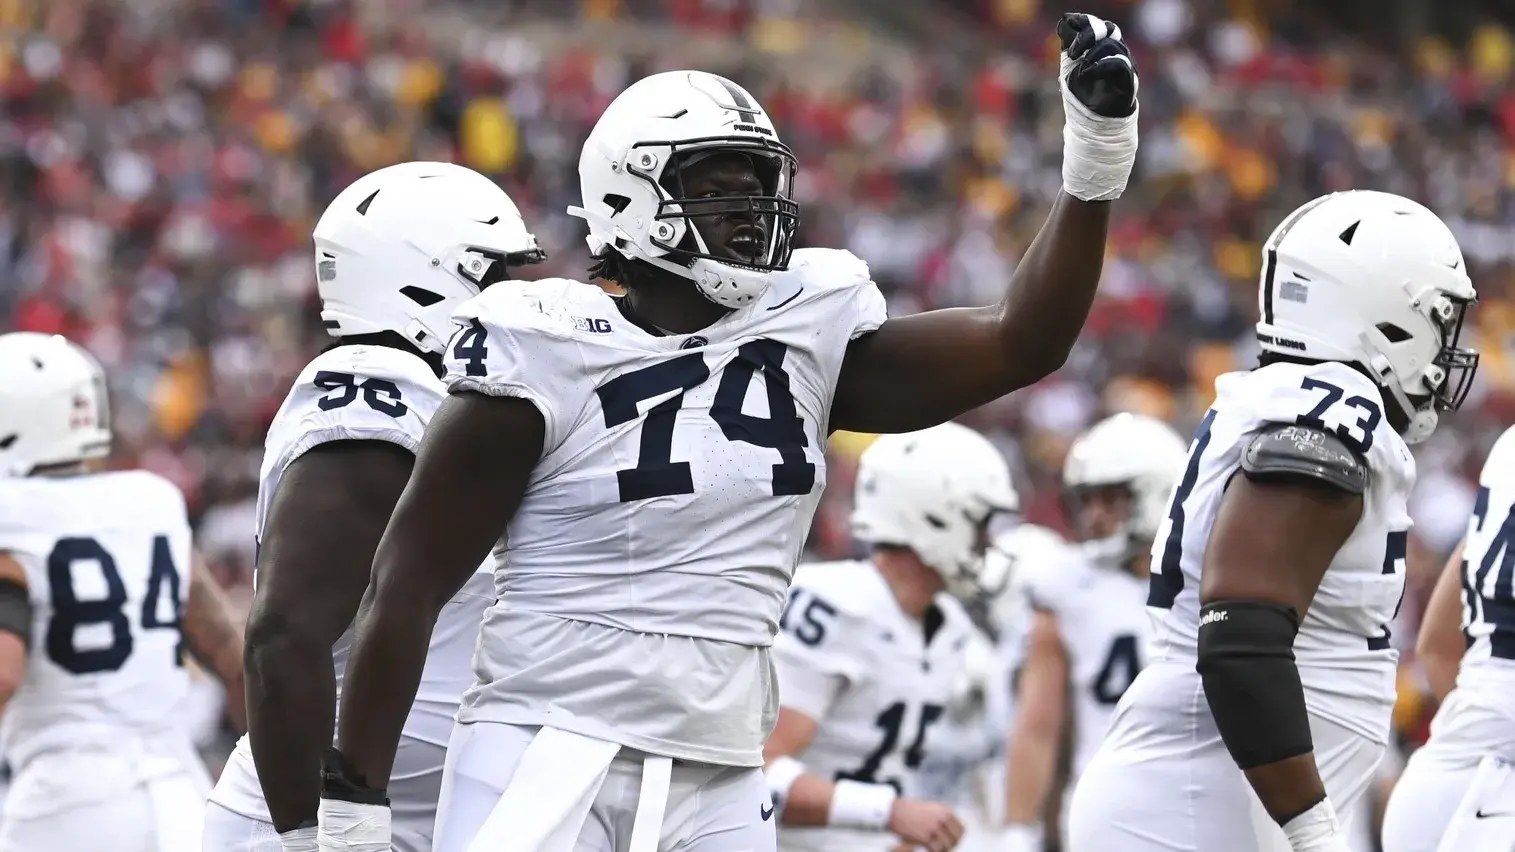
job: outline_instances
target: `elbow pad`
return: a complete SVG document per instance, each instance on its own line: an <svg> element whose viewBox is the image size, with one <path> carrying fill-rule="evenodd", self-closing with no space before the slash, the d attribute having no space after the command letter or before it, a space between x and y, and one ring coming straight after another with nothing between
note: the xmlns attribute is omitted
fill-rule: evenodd
<svg viewBox="0 0 1515 852"><path fill-rule="evenodd" d="M1246 770L1311 752L1313 745L1301 682L1291 648L1299 626L1299 616L1293 608L1265 602L1224 600L1203 605L1199 624L1197 669L1202 679L1207 701L1223 741L1239 768Z"/></svg>

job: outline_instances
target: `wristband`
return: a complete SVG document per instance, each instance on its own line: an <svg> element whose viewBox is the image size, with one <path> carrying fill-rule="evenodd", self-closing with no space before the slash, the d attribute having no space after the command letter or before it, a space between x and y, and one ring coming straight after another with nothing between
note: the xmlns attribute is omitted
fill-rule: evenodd
<svg viewBox="0 0 1515 852"><path fill-rule="evenodd" d="M1011 824L1004 827L1001 831L997 846L1002 852L1039 852L1042 848L1042 833L1040 826L1029 824Z"/></svg>
<svg viewBox="0 0 1515 852"><path fill-rule="evenodd" d="M781 803L787 798L790 789L796 780L807 771L799 761L792 757L784 756L774 760L764 769L764 773L770 793L775 801Z"/></svg>
<svg viewBox="0 0 1515 852"><path fill-rule="evenodd" d="M874 830L884 830L889 822L893 805L898 795L892 786L885 784L872 784L847 780L835 782L827 823L832 826Z"/></svg>
<svg viewBox="0 0 1515 852"><path fill-rule="evenodd" d="M1330 852L1338 847L1340 840L1340 827L1334 808L1329 799L1325 798L1307 811L1289 820L1282 827L1294 852Z"/></svg>

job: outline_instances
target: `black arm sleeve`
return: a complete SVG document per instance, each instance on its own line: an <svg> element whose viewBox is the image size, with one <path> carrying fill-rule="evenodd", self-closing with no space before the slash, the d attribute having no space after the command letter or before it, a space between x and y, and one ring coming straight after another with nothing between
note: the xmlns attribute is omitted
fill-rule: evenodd
<svg viewBox="0 0 1515 852"><path fill-rule="evenodd" d="M32 628L33 607L28 590L18 582L9 579L0 581L0 631L9 632L20 638L24 646L29 648Z"/></svg>

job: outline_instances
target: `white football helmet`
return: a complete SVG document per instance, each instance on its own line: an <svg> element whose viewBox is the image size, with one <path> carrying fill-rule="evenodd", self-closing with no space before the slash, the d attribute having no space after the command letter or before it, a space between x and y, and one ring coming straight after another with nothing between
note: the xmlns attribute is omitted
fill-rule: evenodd
<svg viewBox="0 0 1515 852"><path fill-rule="evenodd" d="M99 363L84 349L60 336L28 332L17 332L0 335L0 476L26 476L39 466L67 464L108 456L111 438L105 373Z"/></svg>
<svg viewBox="0 0 1515 852"><path fill-rule="evenodd" d="M1364 369L1398 404L1409 423L1403 435L1408 444L1422 440L1434 431L1440 411L1458 409L1469 391L1478 364L1478 352L1458 345L1466 310L1477 299L1455 236L1434 213L1412 200L1378 191L1349 191L1327 195L1303 205L1283 221L1265 243L1259 293L1261 320L1255 328L1262 350L1283 356L1352 364Z"/></svg>
<svg viewBox="0 0 1515 852"><path fill-rule="evenodd" d="M537 263L545 258L511 198L490 179L470 169L449 163L407 162L364 175L337 195L313 229L318 292L322 302L321 317L329 334L339 337L390 331L401 334L423 352L442 353L453 328L449 318L456 307L488 285L508 278L512 266Z"/></svg>
<svg viewBox="0 0 1515 852"><path fill-rule="evenodd" d="M985 593L980 581L989 520L995 512L1019 512L1019 503L1005 459L990 441L971 429L953 422L919 431L880 437L864 451L859 461L851 522L855 536L866 543L908 547L940 574L949 593L965 600L973 600Z"/></svg>
<svg viewBox="0 0 1515 852"><path fill-rule="evenodd" d="M1084 548L1093 554L1121 560L1128 559L1149 548L1167 514L1169 497L1183 470L1188 448L1183 438L1163 421L1141 414L1119 413L1100 421L1080 435L1071 446L1063 465L1064 494L1076 501L1081 490L1124 485L1131 493L1130 511L1121 530L1108 538L1084 543Z"/></svg>
<svg viewBox="0 0 1515 852"><path fill-rule="evenodd" d="M1012 629L1018 628L1024 620L1024 593L1019 589L1028 571L1045 568L1058 562L1067 542L1051 528L1029 523L1022 523L995 538L993 545L986 553L982 581L983 586L996 591L988 604L986 617L997 638Z"/></svg>
<svg viewBox="0 0 1515 852"><path fill-rule="evenodd" d="M579 164L583 206L567 210L588 223L591 255L614 251L692 280L703 295L724 307L739 308L759 298L768 286L769 273L787 269L798 223L798 204L791 198L797 162L789 148L781 143L770 117L749 93L728 79L700 71L672 71L649 76L631 85L610 104L585 141ZM680 169L714 152L736 152L748 155L763 186L759 196L690 198L683 195ZM748 264L714 252L694 223L701 218L736 215L750 217L763 234L762 255Z"/></svg>

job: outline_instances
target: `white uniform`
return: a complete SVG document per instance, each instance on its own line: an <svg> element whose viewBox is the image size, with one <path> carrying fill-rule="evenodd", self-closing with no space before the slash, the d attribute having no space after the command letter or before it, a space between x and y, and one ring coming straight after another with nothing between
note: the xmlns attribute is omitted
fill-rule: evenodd
<svg viewBox="0 0 1515 852"><path fill-rule="evenodd" d="M545 726L625 747L610 772L639 773L640 753L741 770L714 776L740 789L742 814L754 822L768 801L760 750L777 714L770 651L791 576L825 483L825 438L834 390L848 342L885 321L884 302L862 262L844 251L800 250L763 297L696 334L660 337L634 324L602 289L573 281L553 280L489 289L457 312L463 328L449 346L449 387L529 400L542 412L546 426L544 451L508 533L511 566L500 578L501 600L487 612L478 658L479 684L464 697L459 726L483 722L530 727ZM517 761L493 756L474 770L465 754L452 774L453 810L439 819L438 850L462 850L511 778ZM714 837L697 848L760 848L773 834L768 821L765 835ZM668 844L705 831L694 825L677 826L671 800L664 839ZM607 783L595 805L602 821L613 807ZM598 843L625 844L617 829ZM681 789L682 764L674 768L672 789Z"/></svg>
<svg viewBox="0 0 1515 852"><path fill-rule="evenodd" d="M818 722L816 735L804 753L794 756L812 773L827 779L891 784L902 796L925 797L919 772L965 669L967 647L976 630L959 603L943 592L934 601L940 623L928 638L924 624L903 612L889 586L871 562L808 563L797 572L774 651L783 705ZM787 851L887 852L899 842L893 834L840 828L783 828L780 832L780 848Z"/></svg>
<svg viewBox="0 0 1515 852"><path fill-rule="evenodd" d="M984 709L986 726L993 741L993 748L975 773L976 790L968 807L958 813L966 828L958 848L959 852L997 852L1001 845L1000 833L1005 822L1004 807L1009 779L1006 770L1005 750L1018 711L1016 689L1018 673L1024 661L1026 638L1032 615L1029 594L1032 578L1050 564L1022 562L1011 576L1010 585L995 601L995 622L1001 625L1001 633L994 645L990 673L985 685ZM1037 556L1052 561L1061 558L1063 544L1060 540L1053 550Z"/></svg>
<svg viewBox="0 0 1515 852"><path fill-rule="evenodd" d="M291 464L314 447L333 441L384 441L414 452L419 446L424 429L446 393L443 385L419 355L388 347L351 345L332 348L314 359L299 376L275 418L266 440L256 518L259 537L280 481ZM470 663L484 609L493 602L492 573L486 564L443 609L434 631L416 700L406 720L387 792L391 800L394 847L401 852L428 851L440 788L444 753L459 699L474 679ZM206 828L206 849L218 852L276 852L279 848L255 769L248 736L241 737L211 795ZM351 643L350 627L332 649L339 692Z"/></svg>
<svg viewBox="0 0 1515 852"><path fill-rule="evenodd" d="M1073 753L1069 782L1069 791L1095 754L1109 728L1117 704L1144 666L1152 629L1145 605L1148 581L1118 567L1098 564L1073 546L1065 549L1066 561L1036 568L1027 578L1027 593L1032 610L1047 612L1056 618L1060 638L1068 660Z"/></svg>
<svg viewBox="0 0 1515 852"><path fill-rule="evenodd" d="M1283 363L1218 378L1216 402L1199 427L1167 519L1155 542L1148 604L1154 623L1153 657L1120 702L1105 743L1083 774L1072 802L1070 852L1204 850L1225 837L1227 850L1254 852L1289 849L1283 833L1265 813L1221 741L1196 671L1200 576L1205 548L1228 481L1237 473L1246 443L1269 424L1323 424L1362 449L1370 471L1362 518L1326 572L1295 640L1294 650L1309 712L1316 762L1337 812L1349 812L1370 783L1388 740L1398 654L1389 645L1388 627L1401 599L1409 517L1405 504L1416 473L1413 458L1382 412L1381 394L1372 382L1347 366L1331 363L1308 366Z"/></svg>
<svg viewBox="0 0 1515 852"><path fill-rule="evenodd" d="M190 680L184 668L180 616L189 594L191 538L183 496L173 484L145 470L48 478L0 479L0 551L9 551L24 568L35 614L25 680L5 709L0 735L13 778L0 823L0 851L175 852L197 849L204 796L210 781L181 720Z"/></svg>
<svg viewBox="0 0 1515 852"><path fill-rule="evenodd" d="M921 797L952 805L965 830L957 849L966 852L992 840L999 825L1003 791L1001 784L1006 733L995 714L1005 703L996 701L992 693L999 688L1008 691L1008 680L1001 675L999 650L983 631L974 626L965 649L965 671L961 672L941 720L934 726L917 777Z"/></svg>
<svg viewBox="0 0 1515 852"><path fill-rule="evenodd" d="M1483 467L1473 513L1468 526L1462 561L1463 626L1470 643L1459 668L1457 684L1433 719L1430 740L1411 757L1392 794L1384 820L1383 843L1386 852L1435 852L1483 757L1493 754L1515 761L1515 548L1515 429L1507 430L1494 445Z"/></svg>

